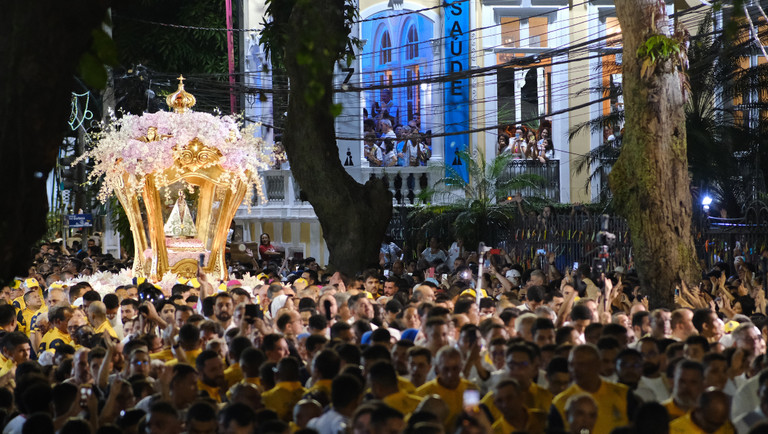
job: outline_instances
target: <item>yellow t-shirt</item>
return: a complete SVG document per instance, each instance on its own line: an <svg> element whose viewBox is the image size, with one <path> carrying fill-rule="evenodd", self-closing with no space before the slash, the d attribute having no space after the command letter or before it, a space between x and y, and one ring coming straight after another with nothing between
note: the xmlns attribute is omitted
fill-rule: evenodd
<svg viewBox="0 0 768 434"><path fill-rule="evenodd" d="M31 334L31 324L33 316L38 313L38 310L33 311L25 308L17 315L18 330L24 333L28 338Z"/></svg>
<svg viewBox="0 0 768 434"><path fill-rule="evenodd" d="M512 425L503 417L498 418L494 424L493 422L492 429L494 434L508 434L514 432L525 432L529 434L542 434L545 432L546 422L546 415L543 411L536 409L526 409L528 416L527 424L523 427L518 428Z"/></svg>
<svg viewBox="0 0 768 434"><path fill-rule="evenodd" d="M557 410L561 419L563 425L568 431L568 424L565 412L565 405L568 399L572 396L581 393L587 393L596 401L598 408L598 415L594 430L597 433L609 433L614 427L626 425L630 422L627 417L627 394L629 390L627 386L606 381L603 380L599 389L594 393L589 393L583 390L575 383L559 394L553 399L552 404ZM554 429L559 428L550 426L549 429Z"/></svg>
<svg viewBox="0 0 768 434"><path fill-rule="evenodd" d="M546 389L533 382L532 381L527 391L523 395L523 404L526 408L539 410L543 412L548 412L552 402L553 395ZM494 401L495 395L493 391L489 391L482 399L480 403L486 406L491 413L494 420L501 418L501 413L497 408Z"/></svg>
<svg viewBox="0 0 768 434"><path fill-rule="evenodd" d="M206 384L199 380L198 380L197 384L198 390L202 392L206 392L211 399L218 403L222 402L220 394L220 389Z"/></svg>
<svg viewBox="0 0 768 434"><path fill-rule="evenodd" d="M239 363L235 363L225 369L224 373L227 384L229 388L243 379L243 374L241 369Z"/></svg>
<svg viewBox="0 0 768 434"><path fill-rule="evenodd" d="M47 320L48 310L47 305L43 304L41 308L33 315L29 323L30 333L35 332L40 330L40 327L38 323L40 318L44 315Z"/></svg>
<svg viewBox="0 0 768 434"><path fill-rule="evenodd" d="M192 366L196 366L196 359L198 355L203 351L199 348L194 350L184 351L186 358L186 363ZM179 363L179 361L177 358L173 358L165 363L165 365L171 367Z"/></svg>
<svg viewBox="0 0 768 434"><path fill-rule="evenodd" d="M400 391L387 396L382 399L384 403L400 412L406 417L414 411L421 401L421 397L416 395L407 393L401 389Z"/></svg>
<svg viewBox="0 0 768 434"><path fill-rule="evenodd" d="M675 419L670 422L669 430L670 434L710 434L703 430L694 423L691 418L691 413L689 412ZM728 421L712 434L734 434L735 432L734 428L730 421Z"/></svg>
<svg viewBox="0 0 768 434"><path fill-rule="evenodd" d="M332 380L328 379L321 379L314 383L311 388L308 389L307 394L315 396L322 395L326 396L329 403L331 398L331 390Z"/></svg>
<svg viewBox="0 0 768 434"><path fill-rule="evenodd" d="M72 340L69 334L65 334L61 332L58 328L53 327L43 336L39 346L39 353L46 351L50 351L52 352L61 345L72 345Z"/></svg>
<svg viewBox="0 0 768 434"><path fill-rule="evenodd" d="M666 408L669 415L669 420L671 421L680 417L686 414L686 411L678 406L671 397L664 402L660 403Z"/></svg>
<svg viewBox="0 0 768 434"><path fill-rule="evenodd" d="M475 384L465 379L461 379L459 386L455 390L448 389L439 384L438 380L434 379L424 384L416 390L416 395L423 397L433 394L439 395L446 404L449 410L449 416L445 422L447 428L453 427L455 421L457 417L463 410L463 395L465 390L478 390Z"/></svg>
<svg viewBox="0 0 768 434"><path fill-rule="evenodd" d="M293 413L293 408L307 391L298 380L294 382L279 382L270 390L262 394L262 402L265 407L276 412L281 420L288 422L292 421Z"/></svg>
<svg viewBox="0 0 768 434"><path fill-rule="evenodd" d="M149 355L151 360L160 360L166 362L167 362L174 359L174 357L171 349L163 349L163 350L153 353Z"/></svg>
<svg viewBox="0 0 768 434"><path fill-rule="evenodd" d="M415 394L416 390L416 387L407 379L403 377L399 376L398 377L398 386L400 390L406 393L411 394Z"/></svg>
<svg viewBox="0 0 768 434"><path fill-rule="evenodd" d="M117 339L117 335L115 331L111 326L108 321L105 320L102 324L95 328L94 331L94 335L96 336L104 333L104 331L107 331L110 336L116 339Z"/></svg>

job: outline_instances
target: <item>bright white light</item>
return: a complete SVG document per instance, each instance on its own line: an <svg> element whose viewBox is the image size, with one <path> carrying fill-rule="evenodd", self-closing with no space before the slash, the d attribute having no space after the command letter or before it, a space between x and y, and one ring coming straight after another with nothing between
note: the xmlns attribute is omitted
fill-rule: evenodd
<svg viewBox="0 0 768 434"><path fill-rule="evenodd" d="M705 196L702 200L702 204L703 206L707 206L711 205L712 201L713 201L711 197L707 196Z"/></svg>
<svg viewBox="0 0 768 434"><path fill-rule="evenodd" d="M422 91L426 91L427 89L427 85L426 83L422 83L421 82L420 87Z"/></svg>

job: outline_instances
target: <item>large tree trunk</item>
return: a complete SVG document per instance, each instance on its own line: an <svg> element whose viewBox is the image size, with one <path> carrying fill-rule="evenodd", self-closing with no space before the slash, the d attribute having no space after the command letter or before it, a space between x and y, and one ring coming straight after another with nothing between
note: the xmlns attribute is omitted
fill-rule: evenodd
<svg viewBox="0 0 768 434"><path fill-rule="evenodd" d="M3 4L3 10L0 14L0 129L0 159L3 163L3 185L0 189L0 201L3 205L3 214L0 220L0 280L6 281L16 275L24 275L31 259L30 248L45 234L47 207L46 180L55 163L70 111L70 94L74 83L73 78L81 55L90 47L92 30L100 24L106 14L106 2L99 0L76 1L44 0L30 2L14 0Z"/></svg>
<svg viewBox="0 0 768 434"><path fill-rule="evenodd" d="M357 183L345 170L338 156L333 116L331 110L333 102L333 74L339 48L345 46L348 36L345 30L343 12L344 0L293 0L294 5L289 17L274 15L275 23L291 26L291 33L285 47L285 66L290 82L289 103L283 141L293 174L319 219L330 254L330 265L350 275L378 262L379 247L392 213L392 195L380 181L369 181L364 185ZM287 2L292 0L273 0L277 2Z"/></svg>
<svg viewBox="0 0 768 434"><path fill-rule="evenodd" d="M637 50L653 34L672 35L662 0L616 0L615 7L622 31L623 55L622 73L626 123L621 154L610 175L610 185L618 211L628 220L634 246L634 260L642 286L648 295L651 307L669 307L673 306L674 288L681 275L688 283L696 282L699 272L691 231L692 210L686 150L686 132L683 93L681 83L684 78L671 60L661 61L649 79L641 76L642 59L638 59Z"/></svg>

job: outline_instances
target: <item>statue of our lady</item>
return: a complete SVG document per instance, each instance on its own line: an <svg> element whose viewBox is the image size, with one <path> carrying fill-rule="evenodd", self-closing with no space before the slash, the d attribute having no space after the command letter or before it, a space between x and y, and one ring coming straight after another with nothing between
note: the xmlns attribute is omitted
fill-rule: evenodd
<svg viewBox="0 0 768 434"><path fill-rule="evenodd" d="M182 190L178 191L178 198L164 227L164 232L167 237L182 237L193 238L197 235L194 221L193 220Z"/></svg>

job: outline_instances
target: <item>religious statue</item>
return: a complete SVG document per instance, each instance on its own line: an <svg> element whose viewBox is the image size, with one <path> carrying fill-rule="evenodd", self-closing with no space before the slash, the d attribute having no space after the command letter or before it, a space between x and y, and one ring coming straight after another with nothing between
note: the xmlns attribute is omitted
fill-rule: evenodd
<svg viewBox="0 0 768 434"><path fill-rule="evenodd" d="M193 238L197 235L194 221L193 220L182 190L178 191L178 198L164 227L164 232L167 237L182 237Z"/></svg>
<svg viewBox="0 0 768 434"><path fill-rule="evenodd" d="M150 126L147 131L147 136L138 138L139 141L146 142L150 142L163 140L167 138L171 137L171 135L163 135L159 134L156 126Z"/></svg>

